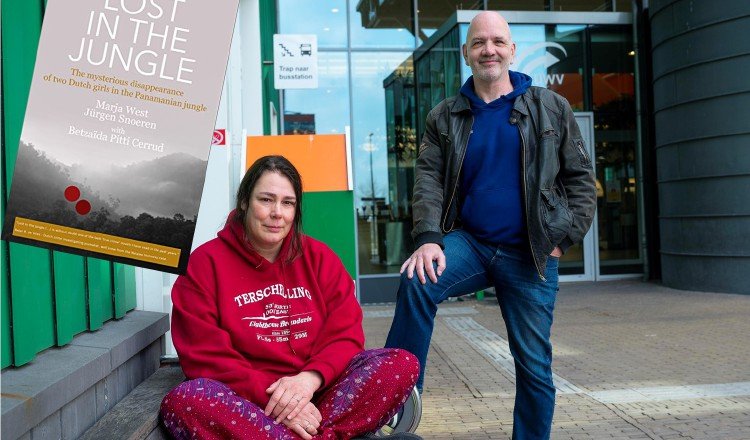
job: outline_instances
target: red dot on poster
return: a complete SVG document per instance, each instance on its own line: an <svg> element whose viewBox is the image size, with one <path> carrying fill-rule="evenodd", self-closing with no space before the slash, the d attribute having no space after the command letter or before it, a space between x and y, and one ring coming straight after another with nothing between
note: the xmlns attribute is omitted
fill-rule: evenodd
<svg viewBox="0 0 750 440"><path fill-rule="evenodd" d="M80 215L85 215L89 213L91 209L91 204L86 200L82 200L78 202L77 202L75 206L76 212Z"/></svg>
<svg viewBox="0 0 750 440"><path fill-rule="evenodd" d="M65 198L70 202L72 202L76 201L80 197L81 193L78 187L72 185L70 186L69 186L65 189L64 194Z"/></svg>

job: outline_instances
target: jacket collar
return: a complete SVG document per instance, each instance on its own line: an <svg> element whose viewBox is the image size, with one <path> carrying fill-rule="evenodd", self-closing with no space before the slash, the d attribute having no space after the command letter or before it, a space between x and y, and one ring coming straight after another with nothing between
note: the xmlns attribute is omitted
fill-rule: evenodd
<svg viewBox="0 0 750 440"><path fill-rule="evenodd" d="M529 108L527 100L530 99L531 89L530 87L524 94L517 97L515 101L513 110L518 112L523 115L527 116L529 113Z"/></svg>
<svg viewBox="0 0 750 440"><path fill-rule="evenodd" d="M470 103L467 97L460 93L458 93L455 99L450 108L451 113L460 113L466 111L471 111Z"/></svg>
<svg viewBox="0 0 750 440"><path fill-rule="evenodd" d="M471 107L468 98L463 95L460 92L456 97L450 108L451 113L459 113L467 111L471 112ZM530 87L524 94L516 97L513 110L525 115L529 115L529 109L527 99L530 99L531 89Z"/></svg>

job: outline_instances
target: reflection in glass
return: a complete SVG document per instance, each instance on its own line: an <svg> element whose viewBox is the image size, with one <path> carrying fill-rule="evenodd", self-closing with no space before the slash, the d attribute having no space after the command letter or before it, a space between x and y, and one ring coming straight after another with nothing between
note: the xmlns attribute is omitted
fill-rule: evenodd
<svg viewBox="0 0 750 440"><path fill-rule="evenodd" d="M347 13L345 0L278 0L278 11L279 33L296 34L317 34L318 48L347 48L347 24L346 19Z"/></svg>
<svg viewBox="0 0 750 440"><path fill-rule="evenodd" d="M319 52L318 72L319 76L319 87L315 89L289 89L284 91L284 134L342 134L349 123L349 103L348 74L346 53L330 52Z"/></svg>
<svg viewBox="0 0 750 440"><path fill-rule="evenodd" d="M618 12L632 12L632 2L629 0L614 0L614 10Z"/></svg>
<svg viewBox="0 0 750 440"><path fill-rule="evenodd" d="M413 28L413 1L394 1L382 2L366 0L350 0L350 21L351 43L352 48L367 47L390 48L413 48L415 44Z"/></svg>
<svg viewBox="0 0 750 440"><path fill-rule="evenodd" d="M462 23L449 32L434 46L411 57L414 40L412 1L390 0L360 0L340 1L278 0L280 33L313 33L318 35L320 88L313 90L287 90L284 94L284 133L342 133L347 125L352 125L351 135L360 274L396 273L411 249L412 198L415 154L423 133L427 113L443 98L454 95L470 73L459 52L469 24ZM599 243L602 274L641 272L637 223L633 59L627 54L633 49L628 26L540 25L511 25L518 52L512 69L531 74L534 84L551 88L568 99L575 111L593 111L595 116ZM488 0L489 10L604 10L622 10L627 1L584 0ZM419 0L419 45L458 9L482 9L484 1L440 1ZM579 244L569 249L561 261L561 274L582 274L583 250Z"/></svg>
<svg viewBox="0 0 750 440"><path fill-rule="evenodd" d="M583 79L581 73L583 69L583 32L586 26L580 25L511 25L512 34L517 47L514 62L512 69L531 75L534 85L548 88L560 94L568 99L573 109L578 111L583 110Z"/></svg>
<svg viewBox="0 0 750 440"><path fill-rule="evenodd" d="M420 54L415 71L411 57L407 59L382 80L380 93L384 95L386 146L382 153L387 153L387 182L388 194L381 207L380 193L376 191L375 205L376 221L371 220L373 210L364 205L360 213L359 231L360 243L360 273L397 273L401 265L413 248L410 235L412 223L411 203L414 181L414 171L418 142L422 135L424 121L429 111L442 100L457 93L461 83L459 72L460 52L458 41L458 28L446 34L429 52ZM362 83L376 84L373 80L362 79ZM364 243L369 236L378 242ZM372 118L372 109L368 106L367 115ZM421 104L416 108L417 94ZM378 159L373 167L378 171ZM361 100L353 96L355 103ZM355 122L359 114L355 110ZM379 139L376 131L373 139ZM370 249L369 254L363 249Z"/></svg>
<svg viewBox="0 0 750 440"><path fill-rule="evenodd" d="M415 68L416 72L417 101L418 105L417 126L417 138L421 139L424 134L424 123L428 114L432 107L430 88L430 56L424 56L417 60Z"/></svg>
<svg viewBox="0 0 750 440"><path fill-rule="evenodd" d="M446 0L437 1L431 0L420 0L418 3L418 9L417 14L418 20L420 44L425 41L450 17L458 10L484 10L484 0L470 0L466 1Z"/></svg>
<svg viewBox="0 0 750 440"><path fill-rule="evenodd" d="M545 0L487 0L487 10L510 11L520 10L525 11L541 11L546 9L547 1Z"/></svg>
<svg viewBox="0 0 750 440"><path fill-rule="evenodd" d="M444 55L446 43L445 39L443 39L435 45L434 45L429 55L429 68L430 94L430 102L429 106L433 108L446 97L445 83L444 79Z"/></svg>
<svg viewBox="0 0 750 440"><path fill-rule="evenodd" d="M631 11L631 0L487 0L487 10L510 11L522 10L531 11L539 11L543 10L552 11L584 11L605 12L615 10L629 12Z"/></svg>
<svg viewBox="0 0 750 440"><path fill-rule="evenodd" d="M413 246L410 234L412 226L411 201L413 196L414 166L417 153L417 141L415 119L416 115L414 85L414 75L411 58L391 74L383 83L386 95L386 116L388 155L388 173L390 206L389 220L386 226L386 263L393 266L399 266L406 259Z"/></svg>
<svg viewBox="0 0 750 440"><path fill-rule="evenodd" d="M557 26L546 26L547 53L544 55L547 59L546 87L565 97L569 102L574 111L584 111L583 75L584 65L583 46L585 25L559 25Z"/></svg>
<svg viewBox="0 0 750 440"><path fill-rule="evenodd" d="M613 11L612 0L549 0L551 11L589 11L600 12Z"/></svg>
<svg viewBox="0 0 750 440"><path fill-rule="evenodd" d="M410 231L410 227L405 229L394 225L396 219L392 214L395 208L390 205L394 202L389 191L388 152L393 146L389 131L392 127L388 124L387 105L393 102L384 86L386 80L392 75L410 76L413 69L408 52L353 52L351 56L353 121L351 142L355 177L354 194L357 217L360 274L398 272L403 247L411 245L403 241Z"/></svg>
<svg viewBox="0 0 750 440"><path fill-rule="evenodd" d="M628 27L604 28L591 27L592 77L592 104L595 115L596 157L597 180L602 189L598 198L598 216L600 267L602 274L633 273L642 272L642 261L640 257L637 207L635 150L636 146L636 130L634 64L634 56L630 55L634 47Z"/></svg>
<svg viewBox="0 0 750 440"><path fill-rule="evenodd" d="M458 27L449 32L427 51L419 54L416 67L418 102L417 129L418 140L423 135L424 129L423 125L430 110L445 98L456 95L462 83L459 67L461 60Z"/></svg>

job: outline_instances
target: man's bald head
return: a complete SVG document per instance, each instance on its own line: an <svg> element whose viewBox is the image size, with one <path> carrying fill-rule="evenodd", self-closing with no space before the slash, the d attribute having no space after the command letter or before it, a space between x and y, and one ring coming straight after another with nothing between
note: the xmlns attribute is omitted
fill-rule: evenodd
<svg viewBox="0 0 750 440"><path fill-rule="evenodd" d="M497 12L485 11L476 15L471 22L468 30L466 42L461 49L466 63L471 69L474 77L475 87L478 82L495 87L499 84L506 88L510 86L509 73L509 67L513 60L515 53L515 45L512 40L510 28L506 20Z"/></svg>
<svg viewBox="0 0 750 440"><path fill-rule="evenodd" d="M467 34L467 41L470 41L473 34L477 29L483 29L487 28L496 29L506 34L510 39L512 41L510 28L508 22L498 13L494 11L483 11L478 14L471 20Z"/></svg>

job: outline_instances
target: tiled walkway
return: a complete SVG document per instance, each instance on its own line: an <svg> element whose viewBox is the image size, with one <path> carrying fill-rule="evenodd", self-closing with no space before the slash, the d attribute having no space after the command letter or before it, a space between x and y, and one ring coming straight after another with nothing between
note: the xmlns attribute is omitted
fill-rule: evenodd
<svg viewBox="0 0 750 440"><path fill-rule="evenodd" d="M680 291L635 281L563 284L558 295L553 332L555 382L558 392L552 439L693 439L750 440L750 296ZM512 431L512 414L515 376L502 320L494 297L481 301L469 300L443 304L438 315L428 362L422 422L417 432L426 439L509 439ZM365 306L365 327L368 347L382 347L392 318L393 305Z"/></svg>

